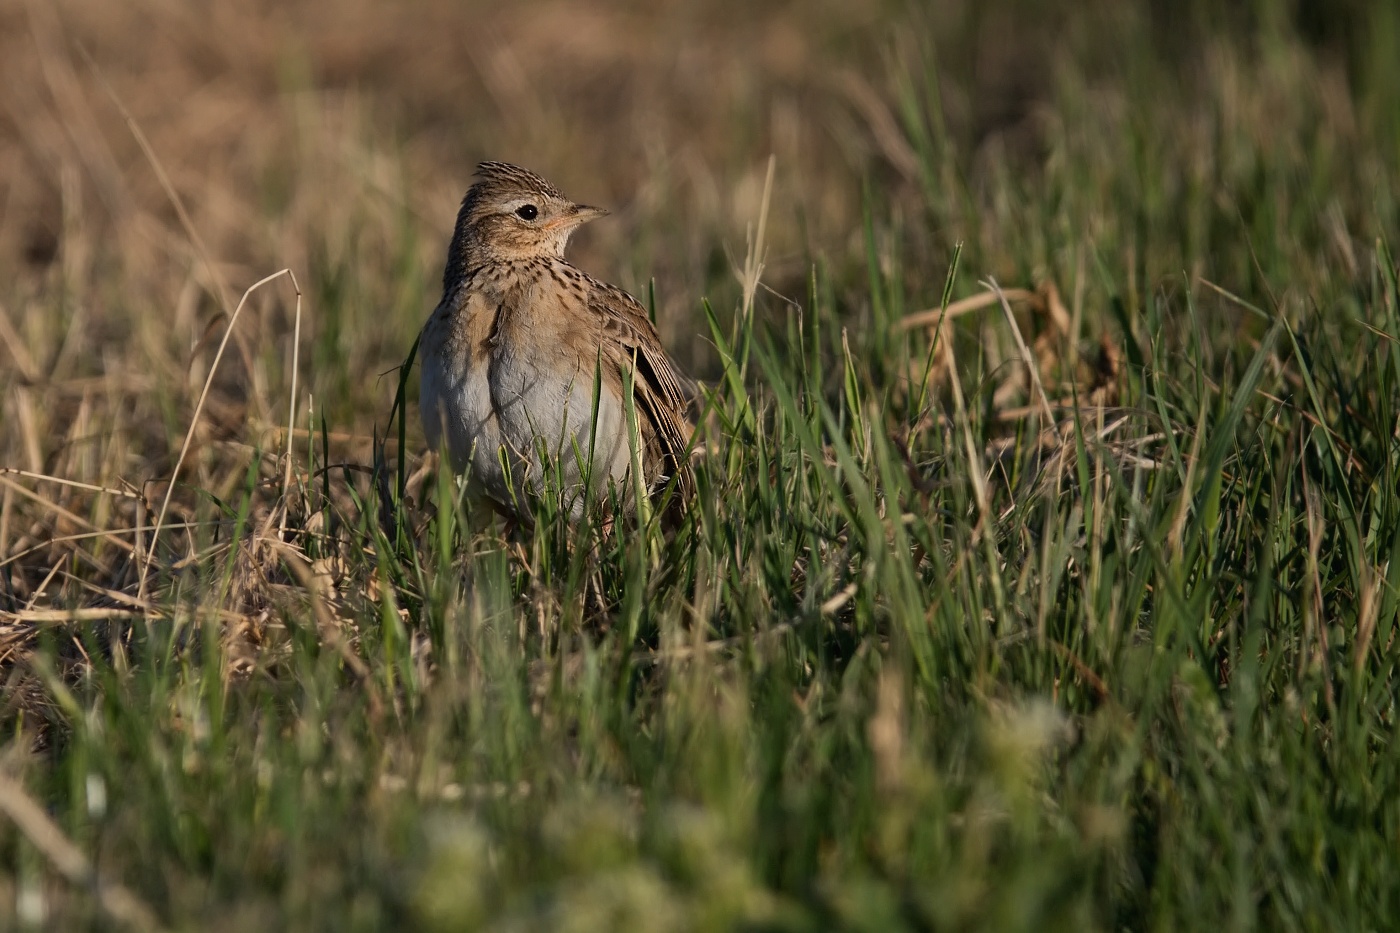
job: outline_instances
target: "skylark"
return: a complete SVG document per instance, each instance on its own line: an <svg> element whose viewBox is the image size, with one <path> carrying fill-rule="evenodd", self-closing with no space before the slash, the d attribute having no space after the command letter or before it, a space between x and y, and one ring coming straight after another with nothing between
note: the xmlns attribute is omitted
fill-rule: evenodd
<svg viewBox="0 0 1400 933"><path fill-rule="evenodd" d="M629 408L635 412L641 480L653 500L673 485L668 514L673 517L694 492L687 450L694 427L686 414L696 388L666 353L644 308L625 291L596 280L564 259L565 246L575 229L607 211L573 203L538 174L504 162L482 162L461 206L445 263L443 297L420 334L420 412L429 445L444 447L454 469L467 474L469 496L487 500L508 517L529 523L528 499L547 493L561 495L560 506L576 521L591 499L607 497L610 484L629 502L633 446L630 441ZM630 384L634 405L624 398Z"/></svg>

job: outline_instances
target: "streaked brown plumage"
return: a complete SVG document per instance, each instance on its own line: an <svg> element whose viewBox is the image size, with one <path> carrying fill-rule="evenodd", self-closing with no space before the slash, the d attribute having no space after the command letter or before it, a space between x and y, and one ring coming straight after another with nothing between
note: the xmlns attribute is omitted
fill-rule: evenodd
<svg viewBox="0 0 1400 933"><path fill-rule="evenodd" d="M569 237L578 226L607 212L573 203L537 174L503 162L483 162L460 208L445 267L443 297L420 334L420 411L429 445L444 447L455 470L467 472L470 492L514 518L529 521L525 498L544 493L546 472L556 468L562 504L575 520L583 513L585 480L595 497L606 495L610 481L626 496L630 491L631 451L624 398L627 374L631 373L644 484L654 498L675 478L671 516L694 494L687 449L693 429L686 412L696 390L666 353L643 307L623 290L595 280L562 258ZM597 413L592 406L596 373L599 385Z"/></svg>

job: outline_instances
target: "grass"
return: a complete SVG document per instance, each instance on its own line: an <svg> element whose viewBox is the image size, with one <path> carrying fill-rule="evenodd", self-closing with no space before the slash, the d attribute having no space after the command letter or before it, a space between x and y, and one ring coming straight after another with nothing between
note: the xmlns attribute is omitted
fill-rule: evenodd
<svg viewBox="0 0 1400 933"><path fill-rule="evenodd" d="M411 24L349 4L323 32L312 9L211 13L226 48L169 10L151 19L79 1L0 12L11 71L0 158L8 167L0 297L0 647L5 733L0 759L0 922L5 928L266 929L1391 929L1400 917L1400 758L1394 748L1400 590L1400 117L1400 21L1388 4L1094 5L1057 12L1014 1L931 9L555 6L537 19L426 1ZM619 216L579 243L579 263L647 297L676 356L713 385L695 507L680 530L571 528L545 509L533 531L510 536L466 510L451 479L422 457L414 370L397 370L431 304L450 219L476 155L517 159ZM467 14L490 20L492 41L453 45ZM103 82L151 142L143 155Z"/></svg>

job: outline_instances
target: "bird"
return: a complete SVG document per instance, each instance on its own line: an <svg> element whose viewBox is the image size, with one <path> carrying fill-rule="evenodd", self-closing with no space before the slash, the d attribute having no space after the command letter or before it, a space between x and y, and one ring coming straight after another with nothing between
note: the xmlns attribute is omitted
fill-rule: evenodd
<svg viewBox="0 0 1400 933"><path fill-rule="evenodd" d="M566 244L580 225L606 215L607 210L573 202L537 173L503 161L481 162L459 209L444 268L442 297L419 334L420 415L429 448L444 451L454 472L465 475L467 498L488 504L510 521L532 525L531 501L549 495L574 524L594 502L622 501L629 512L636 509L632 450L637 450L644 495L673 526L695 494L690 454L698 387L667 353L645 308L626 291L590 276L564 258ZM635 446L629 414L635 412Z"/></svg>

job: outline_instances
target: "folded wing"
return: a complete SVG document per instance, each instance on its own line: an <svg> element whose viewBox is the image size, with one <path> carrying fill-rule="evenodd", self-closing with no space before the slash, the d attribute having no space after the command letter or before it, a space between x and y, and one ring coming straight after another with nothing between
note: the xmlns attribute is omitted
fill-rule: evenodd
<svg viewBox="0 0 1400 933"><path fill-rule="evenodd" d="M591 279L587 301L590 312L597 316L606 337L603 344L604 353L615 366L633 371L634 396L643 448L643 465L654 494L660 494L674 477L676 486L669 511L673 514L683 509L694 495L694 477L690 466L689 445L695 428L687 416L698 395L696 384L679 370L661 344L659 337L644 308L625 291Z"/></svg>

